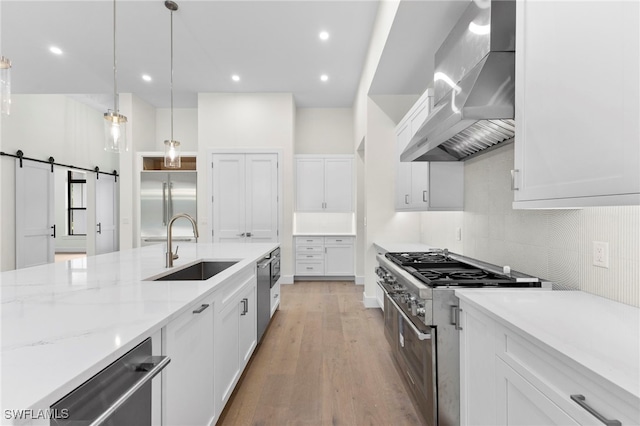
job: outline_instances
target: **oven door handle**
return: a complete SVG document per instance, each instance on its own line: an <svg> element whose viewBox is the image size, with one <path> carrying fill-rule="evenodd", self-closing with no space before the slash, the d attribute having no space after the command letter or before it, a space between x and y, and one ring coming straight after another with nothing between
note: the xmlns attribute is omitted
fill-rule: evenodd
<svg viewBox="0 0 640 426"><path fill-rule="evenodd" d="M430 333L424 333L419 330L396 303L383 288L379 282L378 284L383 290L385 295L396 309L402 316L411 329L415 333L419 340L430 340L432 336Z"/></svg>

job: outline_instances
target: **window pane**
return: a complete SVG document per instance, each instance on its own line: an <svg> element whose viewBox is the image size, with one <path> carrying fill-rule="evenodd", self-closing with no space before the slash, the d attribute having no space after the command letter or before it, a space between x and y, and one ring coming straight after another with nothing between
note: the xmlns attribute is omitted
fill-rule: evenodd
<svg viewBox="0 0 640 426"><path fill-rule="evenodd" d="M87 231L87 210L71 210L71 228L70 235L86 235Z"/></svg>
<svg viewBox="0 0 640 426"><path fill-rule="evenodd" d="M71 183L71 207L76 208L86 208L86 183Z"/></svg>

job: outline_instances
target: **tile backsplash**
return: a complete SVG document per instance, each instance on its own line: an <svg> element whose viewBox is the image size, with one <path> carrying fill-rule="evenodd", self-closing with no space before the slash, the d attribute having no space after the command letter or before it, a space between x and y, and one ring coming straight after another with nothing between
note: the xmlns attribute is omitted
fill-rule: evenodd
<svg viewBox="0 0 640 426"><path fill-rule="evenodd" d="M577 210L513 210L511 205L513 197L510 187L510 171L513 167L513 144L482 155L465 163L465 201L462 238L463 251L465 255L499 265L509 265L512 269L551 280L560 289L578 289L631 305L640 306L640 206L586 208ZM609 246L609 268L593 266L593 241L606 242Z"/></svg>

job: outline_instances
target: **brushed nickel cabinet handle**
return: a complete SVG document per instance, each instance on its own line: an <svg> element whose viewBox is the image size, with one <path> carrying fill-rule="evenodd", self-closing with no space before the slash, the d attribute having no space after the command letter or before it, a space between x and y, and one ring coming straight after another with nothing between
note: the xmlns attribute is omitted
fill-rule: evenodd
<svg viewBox="0 0 640 426"><path fill-rule="evenodd" d="M516 186L516 176L518 172L519 174L519 169L515 169L511 170L511 189L512 191L516 191L520 189L520 188Z"/></svg>
<svg viewBox="0 0 640 426"><path fill-rule="evenodd" d="M423 191L423 195L422 198L423 202L428 202L427 193L428 191L424 190L426 191Z"/></svg>
<svg viewBox="0 0 640 426"><path fill-rule="evenodd" d="M409 196L407 193L405 196L405 204L409 204Z"/></svg>
<svg viewBox="0 0 640 426"><path fill-rule="evenodd" d="M209 304L202 304L199 308L191 312L194 314L198 314L201 313L209 307Z"/></svg>
<svg viewBox="0 0 640 426"><path fill-rule="evenodd" d="M595 417L604 424L608 426L621 426L621 422L617 420L610 420L606 418L586 403L586 399L583 395L579 394L570 395L571 399Z"/></svg>

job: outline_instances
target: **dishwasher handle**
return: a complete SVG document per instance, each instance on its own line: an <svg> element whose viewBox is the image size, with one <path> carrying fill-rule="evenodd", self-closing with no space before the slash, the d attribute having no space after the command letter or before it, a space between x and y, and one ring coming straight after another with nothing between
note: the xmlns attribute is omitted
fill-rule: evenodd
<svg viewBox="0 0 640 426"><path fill-rule="evenodd" d="M104 423L111 415L143 386L165 368L171 360L169 356L151 356L143 363L138 364L136 367L136 371L146 371L146 373L137 381L112 404L97 418L88 426L98 426Z"/></svg>

